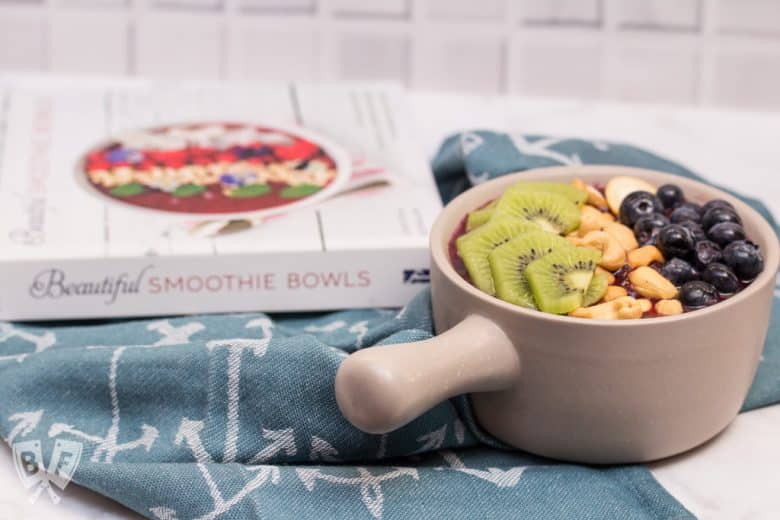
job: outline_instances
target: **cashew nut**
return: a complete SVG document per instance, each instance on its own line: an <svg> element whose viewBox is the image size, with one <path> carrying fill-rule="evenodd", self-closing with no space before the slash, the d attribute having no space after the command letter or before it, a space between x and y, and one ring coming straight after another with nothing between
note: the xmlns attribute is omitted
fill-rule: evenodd
<svg viewBox="0 0 780 520"><path fill-rule="evenodd" d="M569 314L572 316L593 319L603 319L608 320L641 318L643 313L640 303L634 298L629 296L625 296L600 304L583 308L579 308Z"/></svg>
<svg viewBox="0 0 780 520"><path fill-rule="evenodd" d="M632 229L618 222L612 222L604 225L604 230L618 240L618 241L625 251L631 251L637 249L639 246Z"/></svg>
<svg viewBox="0 0 780 520"><path fill-rule="evenodd" d="M627 259L629 266L633 269L644 266L647 266L654 262L664 262L664 257L660 250L655 245L647 245L631 251L627 255Z"/></svg>
<svg viewBox="0 0 780 520"><path fill-rule="evenodd" d="M683 308L681 302L676 299L666 299L656 302L656 311L659 315L666 316L681 314L683 312Z"/></svg>
<svg viewBox="0 0 780 520"><path fill-rule="evenodd" d="M620 286L609 285L603 297L603 300L608 302L614 300L618 298L627 296L627 290Z"/></svg>
<svg viewBox="0 0 780 520"><path fill-rule="evenodd" d="M643 298L641 299L637 299L642 309L643 313L646 312L650 311L653 307L653 306L652 302L648 299Z"/></svg>
<svg viewBox="0 0 780 520"><path fill-rule="evenodd" d="M642 266L631 272L628 276L629 280L636 291L643 296L653 299L666 299L675 298L678 293L677 288L668 280L655 270L646 266Z"/></svg>
<svg viewBox="0 0 780 520"><path fill-rule="evenodd" d="M572 183L573 186L583 191L587 194L587 203L600 209L605 210L609 209L607 202L603 195L597 189L592 186L587 184L582 179L575 179Z"/></svg>
<svg viewBox="0 0 780 520"><path fill-rule="evenodd" d="M580 239L573 238L569 240L576 245L590 247L597 249L602 252L602 257L598 265L608 270L613 271L618 269L625 264L626 254L624 250L616 239L604 231L591 231Z"/></svg>
<svg viewBox="0 0 780 520"><path fill-rule="evenodd" d="M580 225L578 229L579 236L583 236L591 231L601 230L609 223L614 222L614 218L611 214L602 212L591 206L585 205L581 208Z"/></svg>

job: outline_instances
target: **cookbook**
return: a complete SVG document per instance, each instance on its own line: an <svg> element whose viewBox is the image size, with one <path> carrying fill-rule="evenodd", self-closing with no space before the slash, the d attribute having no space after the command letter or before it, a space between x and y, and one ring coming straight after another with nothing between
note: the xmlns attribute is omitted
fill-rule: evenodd
<svg viewBox="0 0 780 520"><path fill-rule="evenodd" d="M316 84L298 83L158 83L140 80L91 80L13 77L0 79L0 319L41 320L245 311L308 311L347 308L400 306L428 283L428 230L442 206L433 176L413 134L403 89L391 83Z"/></svg>

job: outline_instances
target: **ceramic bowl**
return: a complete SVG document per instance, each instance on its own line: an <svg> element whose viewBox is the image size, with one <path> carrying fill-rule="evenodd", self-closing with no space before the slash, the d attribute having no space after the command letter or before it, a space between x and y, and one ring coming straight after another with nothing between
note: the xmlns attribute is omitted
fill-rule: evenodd
<svg viewBox="0 0 780 520"><path fill-rule="evenodd" d="M655 171L613 166L580 166L537 169L501 177L469 190L449 203L435 222L431 235L431 289L436 337L426 341L361 350L347 358L338 371L334 389L340 409L348 420L365 432L380 433L397 429L443 400L461 394L468 394L477 421L484 430L510 446L546 457L594 464L643 462L670 456L693 448L718 434L735 418L752 383L766 337L778 265L778 239L772 227L752 208L726 193L695 181ZM764 271L743 291L714 306L674 316L620 321L593 320L548 314L511 305L474 288L455 271L448 255L448 243L464 215L500 195L510 185L521 180L570 181L575 178L604 183L618 174L639 177L655 185L678 183L689 200L701 202L720 197L732 203L742 218L748 237L761 246L765 261Z"/></svg>

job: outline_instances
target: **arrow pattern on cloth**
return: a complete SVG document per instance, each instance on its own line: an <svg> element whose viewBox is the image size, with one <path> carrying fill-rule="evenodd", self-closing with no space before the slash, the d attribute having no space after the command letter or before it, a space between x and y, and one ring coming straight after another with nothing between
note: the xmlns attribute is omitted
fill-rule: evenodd
<svg viewBox="0 0 780 520"><path fill-rule="evenodd" d="M23 437L35 430L40 422L43 415L43 410L36 410L38 411L22 412L11 415L8 419L11 422L16 422L16 424L11 430L6 440L7 444L11 445L17 437Z"/></svg>
<svg viewBox="0 0 780 520"><path fill-rule="evenodd" d="M263 438L271 441L271 443L249 460L249 464L258 464L269 460L276 455L283 452L288 456L294 456L297 452L294 433L293 429L273 430L263 429Z"/></svg>
<svg viewBox="0 0 780 520"><path fill-rule="evenodd" d="M112 354L110 359L108 374L109 392L111 407L111 423L105 436L90 434L71 425L64 423L53 423L49 430L49 438L65 433L97 445L90 459L94 462L112 463L116 455L121 452L142 448L149 452L159 435L157 428L147 424L142 424L139 437L129 442L119 443L121 412L117 384L118 371L121 359L126 351L136 349L152 349L189 344L192 335L205 329L205 326L198 322L190 322L180 326L174 326L167 319L147 325L147 330L158 332L161 337L157 342L150 344L119 346L95 345L86 348L93 350L111 350Z"/></svg>
<svg viewBox="0 0 780 520"><path fill-rule="evenodd" d="M503 470L496 468L490 468L483 470L468 468L454 452L448 451L442 451L440 454L450 467L441 467L435 469L442 470L454 470L489 482L500 488L513 487L518 483L527 466L520 466L511 468L507 470Z"/></svg>
<svg viewBox="0 0 780 520"><path fill-rule="evenodd" d="M423 445L411 454L416 454L426 452L439 450L443 446L446 436L447 428L446 424L440 428L423 435L422 435L415 440L421 444Z"/></svg>
<svg viewBox="0 0 780 520"><path fill-rule="evenodd" d="M321 460L327 462L339 462L342 460L338 457L339 453L332 445L322 438L316 436L312 436L311 441L309 459L313 461Z"/></svg>
<svg viewBox="0 0 780 520"><path fill-rule="evenodd" d="M377 519L382 518L384 499L384 493L382 487L383 482L394 479L407 476L419 481L419 475L416 469L407 467L398 467L386 473L374 475L366 467L357 467L358 477L348 477L323 473L319 468L303 468L295 470L308 492L314 491L317 480L335 484L357 487L360 492L361 499L372 516Z"/></svg>

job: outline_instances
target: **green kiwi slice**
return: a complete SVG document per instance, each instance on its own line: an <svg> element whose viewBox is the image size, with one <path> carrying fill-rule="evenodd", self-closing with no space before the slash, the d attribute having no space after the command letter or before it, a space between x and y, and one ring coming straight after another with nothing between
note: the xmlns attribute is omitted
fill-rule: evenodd
<svg viewBox="0 0 780 520"><path fill-rule="evenodd" d="M492 219L487 223L459 237L456 242L456 248L475 286L481 290L491 295L495 294L495 288L487 255L495 248L507 242L514 237L528 231L539 229L536 224L512 217Z"/></svg>
<svg viewBox="0 0 780 520"><path fill-rule="evenodd" d="M494 200L489 204L479 209L473 211L468 215L466 223L466 230L470 231L486 223L493 215L497 200Z"/></svg>
<svg viewBox="0 0 780 520"><path fill-rule="evenodd" d="M548 255L530 263L526 269L525 274L532 292L536 304L539 309L545 312L557 314L566 314L582 306L584 295L592 280L597 264L601 257L601 253L593 248L583 247L570 247L556 250Z"/></svg>
<svg viewBox="0 0 780 520"><path fill-rule="evenodd" d="M508 215L537 223L544 230L560 234L566 234L577 228L580 220L580 212L577 205L562 195L553 193L522 191L511 189L506 191L499 200L494 211L493 218Z"/></svg>
<svg viewBox="0 0 780 520"><path fill-rule="evenodd" d="M602 299L606 292L609 284L609 280L606 274L602 272L596 272L593 277L587 289L584 294L582 306L585 307L592 305L598 302Z"/></svg>
<svg viewBox="0 0 780 520"><path fill-rule="evenodd" d="M570 184L554 182L544 182L522 181L513 185L508 189L521 192L541 192L558 194L563 196L578 206L582 206L587 201L587 193Z"/></svg>
<svg viewBox="0 0 780 520"><path fill-rule="evenodd" d="M530 231L514 238L508 242L492 250L488 256L489 263L495 286L496 296L505 301L521 306L535 309L536 305L528 282L524 275L525 268L533 261L543 257L558 249L575 247L571 243L556 234L545 231Z"/></svg>

